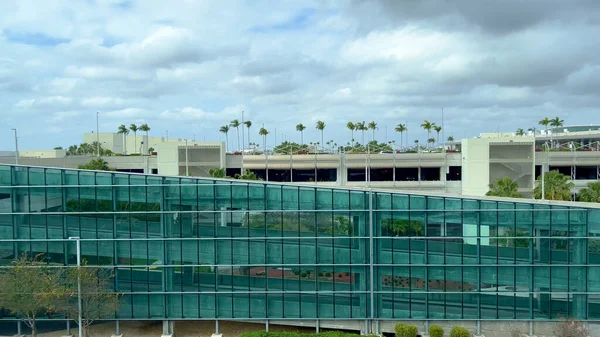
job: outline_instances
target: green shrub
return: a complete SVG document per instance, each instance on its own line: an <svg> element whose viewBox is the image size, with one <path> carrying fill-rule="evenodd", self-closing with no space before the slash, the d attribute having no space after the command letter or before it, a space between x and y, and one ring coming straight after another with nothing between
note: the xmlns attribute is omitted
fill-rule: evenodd
<svg viewBox="0 0 600 337"><path fill-rule="evenodd" d="M395 333L396 337L417 337L418 331L417 327L413 325L407 325L402 323L398 323L395 327Z"/></svg>
<svg viewBox="0 0 600 337"><path fill-rule="evenodd" d="M294 332L277 332L255 331L247 332L238 336L241 337L361 337L360 335L356 334L347 333L338 331L329 331L316 334L310 334Z"/></svg>
<svg viewBox="0 0 600 337"><path fill-rule="evenodd" d="M465 328L456 326L451 330L450 337L470 337L470 335L469 331Z"/></svg>
<svg viewBox="0 0 600 337"><path fill-rule="evenodd" d="M431 325L429 328L429 333L430 337L443 337L444 335L444 331L442 327L438 325Z"/></svg>

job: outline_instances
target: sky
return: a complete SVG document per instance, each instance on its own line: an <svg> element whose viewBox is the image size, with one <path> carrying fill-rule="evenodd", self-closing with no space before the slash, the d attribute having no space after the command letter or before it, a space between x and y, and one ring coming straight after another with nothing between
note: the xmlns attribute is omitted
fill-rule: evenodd
<svg viewBox="0 0 600 337"><path fill-rule="evenodd" d="M251 141L261 142L257 132L262 125L270 131L268 145L285 139L299 142L298 122L308 126L303 135L306 143L322 139L314 124L319 120L325 121L324 140L344 144L352 137L345 123L362 121L379 123L374 137L381 141L401 140L393 130L398 123L408 124L407 139L425 141L428 135L419 125L426 119L441 126L443 113L444 137L465 138L484 132L513 132L518 128L534 127L544 117L561 117L567 125L599 123L600 96L600 0L411 1L385 0L281 0L224 0L214 1L174 0L167 3L162 0L4 0L0 4L0 150L13 150L13 128L18 129L20 149L41 149L82 143L83 133L96 130L96 112L100 112L99 132L115 132L120 124L149 124L151 135L176 137L210 141L226 140L219 127L243 116L254 123L250 131ZM236 142L236 130L230 132L230 142Z"/></svg>

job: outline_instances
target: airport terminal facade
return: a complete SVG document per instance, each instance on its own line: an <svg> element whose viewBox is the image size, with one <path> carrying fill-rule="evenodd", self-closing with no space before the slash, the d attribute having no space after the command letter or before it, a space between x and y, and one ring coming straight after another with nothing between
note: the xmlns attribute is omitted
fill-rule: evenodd
<svg viewBox="0 0 600 337"><path fill-rule="evenodd" d="M381 324L404 320L435 321L471 321L480 323L510 321L543 322L567 317L600 322L600 224L600 208L588 204L430 195L381 190L340 188L247 181L72 170L56 168L0 165L0 261L6 265L23 253L44 253L52 264L75 265L77 253L74 236L81 239L81 254L89 265L115 268L114 288L123 295L120 310L106 320L198 320L317 321L333 320L368 326L365 332L381 332ZM5 322L15 319L4 313Z"/></svg>

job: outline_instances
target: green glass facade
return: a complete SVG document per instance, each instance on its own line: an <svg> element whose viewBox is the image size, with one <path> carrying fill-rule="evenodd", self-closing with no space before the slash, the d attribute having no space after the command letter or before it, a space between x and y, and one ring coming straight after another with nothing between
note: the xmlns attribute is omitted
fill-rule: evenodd
<svg viewBox="0 0 600 337"><path fill-rule="evenodd" d="M24 252L44 253L52 264L75 265L76 245L68 237L81 237L82 255L89 265L115 268L114 287L124 294L120 310L111 319L322 319L375 320L416 319L449 320L554 319L566 316L592 320L600 320L600 214L600 209L563 204L506 201L329 188L301 185L188 178L0 165L0 261L5 265Z"/></svg>

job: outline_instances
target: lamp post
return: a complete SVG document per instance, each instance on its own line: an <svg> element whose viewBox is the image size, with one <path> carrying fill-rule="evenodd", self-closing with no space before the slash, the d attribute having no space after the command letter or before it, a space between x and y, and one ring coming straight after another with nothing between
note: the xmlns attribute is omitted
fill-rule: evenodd
<svg viewBox="0 0 600 337"><path fill-rule="evenodd" d="M19 165L19 157L18 140L18 133L16 128L13 128L12 131L14 131L15 150L15 161L16 165Z"/></svg>
<svg viewBox="0 0 600 337"><path fill-rule="evenodd" d="M78 326L79 324L78 333L78 337L83 337L82 330L82 303L81 292L82 294L81 287L81 276L80 272L81 264L81 241L80 237L69 237L69 240L73 240L76 241L77 261L78 284Z"/></svg>
<svg viewBox="0 0 600 337"><path fill-rule="evenodd" d="M99 112L97 112L96 115L96 126L97 144L97 157L100 157L100 150L99 133Z"/></svg>

